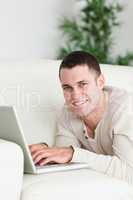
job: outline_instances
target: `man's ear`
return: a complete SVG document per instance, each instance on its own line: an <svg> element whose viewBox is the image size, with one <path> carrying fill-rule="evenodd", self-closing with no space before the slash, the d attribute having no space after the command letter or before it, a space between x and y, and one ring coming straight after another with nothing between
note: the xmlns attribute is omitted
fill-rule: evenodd
<svg viewBox="0 0 133 200"><path fill-rule="evenodd" d="M97 84L99 88L99 89L103 89L105 85L105 78L103 74L99 74L101 75L97 78Z"/></svg>

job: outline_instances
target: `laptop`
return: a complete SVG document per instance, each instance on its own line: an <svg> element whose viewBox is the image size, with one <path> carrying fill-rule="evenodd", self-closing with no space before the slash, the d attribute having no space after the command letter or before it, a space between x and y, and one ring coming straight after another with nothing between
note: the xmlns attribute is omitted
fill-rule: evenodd
<svg viewBox="0 0 133 200"><path fill-rule="evenodd" d="M0 106L0 138L6 140L13 142L17 144L22 148L24 156L24 171L25 173L36 174L46 173L60 171L72 170L76 169L87 168L87 163L72 163L72 162L64 164L49 164L42 166L35 165L32 159L32 157L27 143L24 135L22 126L17 114L17 110L12 106Z"/></svg>

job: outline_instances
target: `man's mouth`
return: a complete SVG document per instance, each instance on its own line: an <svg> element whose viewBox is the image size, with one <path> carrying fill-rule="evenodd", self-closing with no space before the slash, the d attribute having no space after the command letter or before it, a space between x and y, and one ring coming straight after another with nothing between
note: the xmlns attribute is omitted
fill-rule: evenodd
<svg viewBox="0 0 133 200"><path fill-rule="evenodd" d="M89 99L84 99L86 100L74 101L73 100L72 105L76 107L79 107L85 104L88 100Z"/></svg>

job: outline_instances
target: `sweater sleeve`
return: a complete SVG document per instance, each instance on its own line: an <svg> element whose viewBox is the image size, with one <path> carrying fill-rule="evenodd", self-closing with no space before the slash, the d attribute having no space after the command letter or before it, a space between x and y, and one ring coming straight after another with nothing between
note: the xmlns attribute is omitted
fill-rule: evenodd
<svg viewBox="0 0 133 200"><path fill-rule="evenodd" d="M56 122L57 127L57 130L55 136L55 145L59 147L68 147L66 146L80 147L81 145L79 141L75 135L74 136L70 123L71 125L70 120L68 116L68 114L65 109L60 113L59 114L57 118L57 124Z"/></svg>
<svg viewBox="0 0 133 200"><path fill-rule="evenodd" d="M78 140L71 131L60 124L58 124L58 130L55 137L55 145L59 147L66 147L68 146L79 147L81 146Z"/></svg>
<svg viewBox="0 0 133 200"><path fill-rule="evenodd" d="M116 135L114 136L113 147L114 154L113 156L109 155L97 154L93 152L76 147L74 147L74 152L72 160L72 162L84 162L88 163L88 167L92 169L97 171L119 179L127 181L128 183L132 183L133 184L133 145L131 141L128 138L121 135Z"/></svg>
<svg viewBox="0 0 133 200"><path fill-rule="evenodd" d="M98 154L81 148L81 144L80 143L76 137L72 132L72 131L68 125L62 121L58 122L58 130L56 134L56 138L55 145L60 147L69 146L73 146L74 152L71 162L83 162L88 164L88 168L90 168L97 171L119 179L127 181L129 183L133 183L133 144L132 140L128 136L121 134L117 134L120 132L121 133L120 128L124 130L125 125L126 126L126 121L125 124L123 122L121 123L122 118L119 118L118 122L117 120L117 124L114 128L113 141L112 149L113 147L113 156L109 155Z"/></svg>

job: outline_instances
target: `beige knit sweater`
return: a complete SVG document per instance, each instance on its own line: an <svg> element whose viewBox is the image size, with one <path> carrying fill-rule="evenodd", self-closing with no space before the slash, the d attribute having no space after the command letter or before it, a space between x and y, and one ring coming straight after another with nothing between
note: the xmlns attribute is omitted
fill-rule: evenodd
<svg viewBox="0 0 133 200"><path fill-rule="evenodd" d="M73 113L67 110L65 105L58 119L57 126L58 130L56 136L56 146L68 146L72 145L74 149L74 153L73 155L72 162L87 162L89 167L90 168L97 171L108 175L114 177L124 180L133 185L133 95L123 90L116 88L106 86L104 90L106 94L108 99L108 103L107 108L102 119L97 126L94 133L95 137L93 139L88 136L86 128L83 121L80 119ZM111 93L111 95L108 94Z"/></svg>

